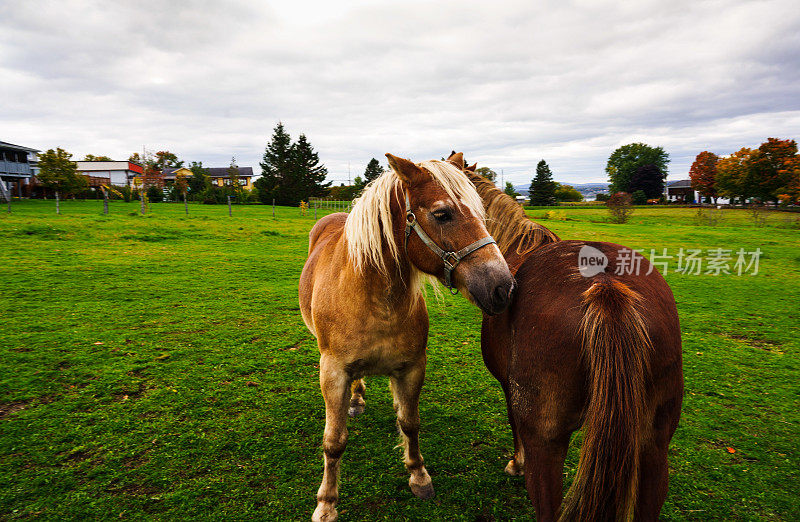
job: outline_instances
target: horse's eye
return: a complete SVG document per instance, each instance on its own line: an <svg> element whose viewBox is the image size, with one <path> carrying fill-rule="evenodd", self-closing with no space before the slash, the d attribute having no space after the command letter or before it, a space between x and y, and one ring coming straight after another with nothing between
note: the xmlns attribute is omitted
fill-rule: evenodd
<svg viewBox="0 0 800 522"><path fill-rule="evenodd" d="M448 209L439 209L431 213L437 221L441 223L448 222L452 220L452 212Z"/></svg>

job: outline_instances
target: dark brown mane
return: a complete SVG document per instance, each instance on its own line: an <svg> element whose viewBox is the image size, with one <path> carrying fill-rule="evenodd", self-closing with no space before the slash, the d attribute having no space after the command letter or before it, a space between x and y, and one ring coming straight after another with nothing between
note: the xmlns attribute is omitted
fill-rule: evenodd
<svg viewBox="0 0 800 522"><path fill-rule="evenodd" d="M530 220L520 205L510 197L495 187L494 183L470 170L464 171L475 186L483 201L486 214L486 225L489 232L495 239L504 256L510 253L509 249L515 246L515 254L522 256L545 244L561 240L557 235L545 227Z"/></svg>

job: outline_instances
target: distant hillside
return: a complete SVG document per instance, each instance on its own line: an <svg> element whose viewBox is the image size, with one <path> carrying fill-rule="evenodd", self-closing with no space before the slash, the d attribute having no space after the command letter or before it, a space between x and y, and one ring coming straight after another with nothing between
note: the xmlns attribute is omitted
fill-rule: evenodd
<svg viewBox="0 0 800 522"><path fill-rule="evenodd" d="M583 195L586 200L594 200L596 193L608 193L608 183L596 183L574 184L559 182L563 184L570 185ZM515 190L522 195L528 196L528 191L530 184L514 185Z"/></svg>

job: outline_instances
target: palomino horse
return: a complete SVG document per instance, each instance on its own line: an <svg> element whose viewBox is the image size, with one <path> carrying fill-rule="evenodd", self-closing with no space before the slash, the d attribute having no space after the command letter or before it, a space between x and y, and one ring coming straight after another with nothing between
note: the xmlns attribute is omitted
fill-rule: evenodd
<svg viewBox="0 0 800 522"><path fill-rule="evenodd" d="M487 314L501 313L509 303L514 281L503 257L484 226L482 201L466 176L449 162L427 161L419 164L387 154L391 169L367 186L349 214L335 213L322 218L310 232L309 256L300 278L299 297L302 316L311 333L317 337L320 354L320 383L327 413L323 440L324 472L312 520L331 521L337 517L339 463L347 442L347 411L353 416L363 411L364 375L375 374L389 375L411 492L423 499L434 495L431 479L424 465L418 442L419 418L418 401L425 374L428 316L421 288L425 279L433 275L453 290L459 290Z"/></svg>
<svg viewBox="0 0 800 522"><path fill-rule="evenodd" d="M503 386L515 445L514 457L505 469L508 474L525 474L526 487L539 521L566 520L590 521L633 520L656 520L666 496L668 479L667 447L679 421L683 390L681 338L675 301L667 283L645 258L617 244L561 240L549 230L530 221L517 203L495 188L494 184L474 173L474 166L467 170L483 201L489 232L494 236L516 278L517 288L511 305L503 314L483 317L482 352L486 366ZM577 474L562 506L562 472L571 434L583 425L584 435ZM598 265L580 264L593 257Z"/></svg>

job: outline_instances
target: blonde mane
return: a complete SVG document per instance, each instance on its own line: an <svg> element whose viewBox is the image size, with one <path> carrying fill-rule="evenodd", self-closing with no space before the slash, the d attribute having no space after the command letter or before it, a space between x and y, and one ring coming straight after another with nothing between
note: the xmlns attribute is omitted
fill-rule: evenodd
<svg viewBox="0 0 800 522"><path fill-rule="evenodd" d="M388 276L384 245L386 245L391 260L398 264L400 260L400 248L393 237L393 221L391 213L391 199L402 193L402 183L396 172L390 169L365 187L361 196L354 201L353 206L344 226L344 234L350 259L357 271L363 271L367 266L371 266ZM484 219L484 211L482 201L475 188L463 172L446 161L431 160L416 164L431 175L453 200L462 202L480 219ZM419 288L424 279L423 274L412 267L412 287ZM397 201L404 208L404 200Z"/></svg>
<svg viewBox="0 0 800 522"><path fill-rule="evenodd" d="M489 232L495 239L502 253L506 258L512 245L516 244L515 254L525 255L542 245L560 240L557 235L545 227L530 220L520 205L500 190L490 181L471 171L465 171L482 199L486 214L486 225Z"/></svg>

